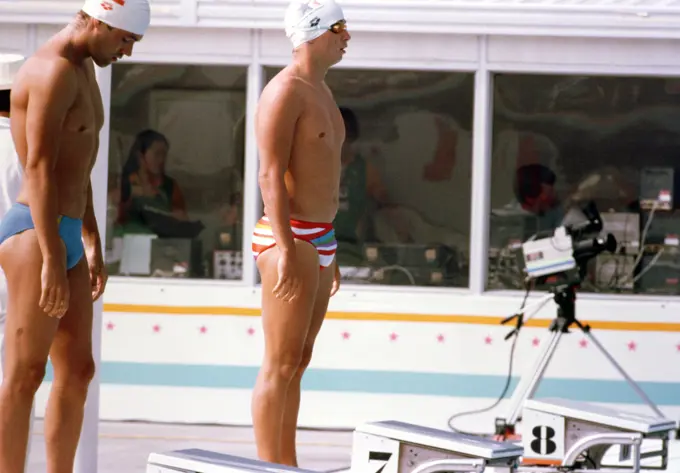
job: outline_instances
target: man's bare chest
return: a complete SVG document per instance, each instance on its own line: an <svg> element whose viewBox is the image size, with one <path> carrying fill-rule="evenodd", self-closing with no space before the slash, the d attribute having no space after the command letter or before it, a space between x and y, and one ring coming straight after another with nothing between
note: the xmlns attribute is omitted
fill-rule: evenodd
<svg viewBox="0 0 680 473"><path fill-rule="evenodd" d="M78 134L84 137L88 135L97 136L103 126L104 118L104 113L101 95L97 84L93 74L83 73L79 79L79 86L76 98L65 119L63 128L65 132Z"/></svg>
<svg viewBox="0 0 680 473"><path fill-rule="evenodd" d="M330 103L321 104L318 103L308 106L304 118L304 129L305 141L310 141L325 145L334 149L339 149L342 145L345 129L341 114L335 104Z"/></svg>

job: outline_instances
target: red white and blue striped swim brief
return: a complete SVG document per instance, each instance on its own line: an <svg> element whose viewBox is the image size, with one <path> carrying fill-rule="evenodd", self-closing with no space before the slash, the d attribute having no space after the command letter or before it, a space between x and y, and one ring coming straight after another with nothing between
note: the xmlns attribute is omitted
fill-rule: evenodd
<svg viewBox="0 0 680 473"><path fill-rule="evenodd" d="M334 230L332 223L314 223L290 219L290 225L294 238L311 243L316 249L318 253L321 269L328 267L333 261L337 248L337 243ZM257 223L253 232L252 249L255 260L264 251L275 246L276 244L269 219L264 215Z"/></svg>

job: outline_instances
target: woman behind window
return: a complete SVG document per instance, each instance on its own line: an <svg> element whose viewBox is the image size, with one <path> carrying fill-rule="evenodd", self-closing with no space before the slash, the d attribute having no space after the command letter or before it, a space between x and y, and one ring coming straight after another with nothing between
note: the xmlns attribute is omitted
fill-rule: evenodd
<svg viewBox="0 0 680 473"><path fill-rule="evenodd" d="M165 173L165 167L170 143L164 135L154 130L149 129L143 131L138 134L130 150L127 161L123 169L121 179L121 195L118 222L125 227L124 233L145 232L150 232L143 219L142 210L147 209L171 213L180 220L188 220L185 201L182 191L176 181Z"/></svg>

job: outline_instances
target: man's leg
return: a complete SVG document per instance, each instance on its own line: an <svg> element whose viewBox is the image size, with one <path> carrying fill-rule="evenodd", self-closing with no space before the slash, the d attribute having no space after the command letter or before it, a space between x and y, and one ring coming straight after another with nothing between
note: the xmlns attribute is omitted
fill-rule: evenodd
<svg viewBox="0 0 680 473"><path fill-rule="evenodd" d="M35 232L30 230L13 237L0 245L0 258L8 283L8 307L4 338L5 350L3 381L0 387L0 470L4 473L19 473L24 471L26 456L30 419L35 393L41 384L44 377L46 364L50 347L58 326L59 320L44 313L38 304L41 294L41 282L42 256Z"/></svg>
<svg viewBox="0 0 680 473"><path fill-rule="evenodd" d="M263 364L259 372L252 398L252 413L258 456L262 460L281 464L281 438L286 397L291 380L295 377L302 360L305 342L310 327L315 298L319 282L319 261L317 252L313 245L296 239L296 270L302 281L299 297L291 302L285 302L276 298L272 292L278 280L278 264L279 252L277 246L267 250L258 256L257 263L262 282L262 321L265 340L265 350Z"/></svg>
<svg viewBox="0 0 680 473"><path fill-rule="evenodd" d="M6 350L5 349L5 335L6 312L8 295L7 292L7 287L4 273L0 272L0 385L3 378L3 368ZM27 472L32 440L32 436L35 413L34 402L32 405L29 422L28 439L26 451L25 467L24 468Z"/></svg>
<svg viewBox="0 0 680 473"><path fill-rule="evenodd" d="M312 319L308 333L304 343L300 365L288 388L284 413L281 443L281 453L282 463L293 466L298 466L296 452L296 435L301 393L301 382L304 372L311 361L314 344L326 314L333 282L336 260L332 265L322 270L319 276L319 284L312 315Z"/></svg>
<svg viewBox="0 0 680 473"><path fill-rule="evenodd" d="M95 365L93 360L91 339L93 316L93 306L89 273L86 259L84 258L68 272L70 295L69 308L60 322L50 352L50 356L54 370L54 376L45 416L45 432L47 452L48 473L72 473L76 451L81 431L85 405L89 384L94 375Z"/></svg>

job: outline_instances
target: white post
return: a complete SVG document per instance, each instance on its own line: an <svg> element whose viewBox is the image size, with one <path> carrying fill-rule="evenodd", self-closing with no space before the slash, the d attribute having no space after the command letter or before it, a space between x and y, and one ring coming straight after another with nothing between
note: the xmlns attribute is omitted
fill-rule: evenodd
<svg viewBox="0 0 680 473"><path fill-rule="evenodd" d="M101 345L103 302L104 296L94 304L94 313L92 339L92 348L96 369L95 376L90 385L86 404L82 431L76 455L74 473L97 473L98 465L98 438L100 379L99 373L101 357ZM96 77L102 96L104 112L104 124L100 134L99 147L96 163L92 171L91 179L95 212L101 239L102 248L105 252L106 229L107 195L109 143L109 128L111 81L112 67L103 68L95 67Z"/></svg>
<svg viewBox="0 0 680 473"><path fill-rule="evenodd" d="M251 30L254 58L248 68L247 81L245 155L243 195L243 235L242 239L243 245L242 249L243 259L243 282L247 285L256 285L258 276L254 259L251 255L252 233L253 228L260 217L262 211L260 203L261 199L257 176L258 172L258 149L255 140L255 113L261 92L264 86L264 72L259 60L260 40L260 30Z"/></svg>
<svg viewBox="0 0 680 473"><path fill-rule="evenodd" d="M484 292L487 284L489 229L490 227L490 194L492 139L492 105L493 85L492 78L487 66L487 37L482 35L479 39L480 61L480 66L475 75L473 137L473 154L471 230L470 237L469 286L472 294L480 294Z"/></svg>

